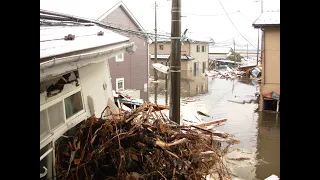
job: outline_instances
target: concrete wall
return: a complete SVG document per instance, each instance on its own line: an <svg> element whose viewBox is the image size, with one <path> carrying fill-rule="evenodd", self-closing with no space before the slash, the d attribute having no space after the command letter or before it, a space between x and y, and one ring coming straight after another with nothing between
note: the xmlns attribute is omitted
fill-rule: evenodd
<svg viewBox="0 0 320 180"><path fill-rule="evenodd" d="M135 89L140 90L140 97L145 100L148 100L148 88L145 92L144 85L148 86L148 70L149 70L148 66L149 62L148 49L148 44L146 39L147 38L127 33L115 31L120 34L121 34L130 38L130 42L134 42L137 47L137 51L131 54L125 53L124 56L124 61L120 62L115 62L115 58L109 59L111 78L112 76L112 84L115 91L116 83L116 78L124 78L124 89ZM116 27L120 27L137 31L141 31L132 20L124 10L121 6L117 8L101 21L103 24L111 25Z"/></svg>
<svg viewBox="0 0 320 180"><path fill-rule="evenodd" d="M266 27L264 30L262 38L262 63L263 71L262 69L261 90L261 94L272 92L272 91L278 94L280 94L280 27ZM263 102L261 98L260 109L263 110Z"/></svg>

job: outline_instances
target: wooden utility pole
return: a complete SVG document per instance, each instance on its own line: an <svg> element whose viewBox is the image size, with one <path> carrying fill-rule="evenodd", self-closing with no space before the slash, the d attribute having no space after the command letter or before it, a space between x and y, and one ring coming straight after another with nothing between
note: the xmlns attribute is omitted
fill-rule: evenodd
<svg viewBox="0 0 320 180"><path fill-rule="evenodd" d="M235 47L235 40L233 38L233 44L234 48L233 51L234 61L236 61Z"/></svg>
<svg viewBox="0 0 320 180"><path fill-rule="evenodd" d="M258 65L259 57L259 39L260 39L259 35L260 29L258 29L258 39L257 52L257 60L256 65ZM263 12L263 0L260 0L261 4L261 15Z"/></svg>
<svg viewBox="0 0 320 180"><path fill-rule="evenodd" d="M155 50L154 63L157 63L157 4L155 0ZM157 74L157 70L154 67L154 79L155 83L154 84L155 90L154 94L155 96L154 103L157 104L157 92L158 84L157 82L158 78Z"/></svg>
<svg viewBox="0 0 320 180"><path fill-rule="evenodd" d="M248 43L247 46L247 59L249 59L248 50Z"/></svg>
<svg viewBox="0 0 320 180"><path fill-rule="evenodd" d="M181 69L181 41L180 43L181 35L181 0L172 0L171 21L171 53L170 57L171 61L170 65L171 87L170 104L170 108L169 115L171 120L179 124L180 124L180 101Z"/></svg>

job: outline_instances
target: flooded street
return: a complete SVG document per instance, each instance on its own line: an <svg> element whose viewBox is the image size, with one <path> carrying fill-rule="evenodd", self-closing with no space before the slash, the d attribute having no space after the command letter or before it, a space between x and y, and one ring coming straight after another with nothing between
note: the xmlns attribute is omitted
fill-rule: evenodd
<svg viewBox="0 0 320 180"><path fill-rule="evenodd" d="M190 72L182 72L181 77L181 100L190 97L197 99L196 103L205 105L206 112L213 118L204 117L203 120L211 120L223 118L227 118L227 122L216 129L235 135L235 138L241 141L240 144L234 145L229 149L230 151L228 158L234 158L245 157L250 159L248 160L238 161L228 160L228 165L233 173L238 179L255 180L262 180L274 174L280 178L280 118L275 114L271 114L255 112L258 107L257 103L245 104L241 104L227 101L236 96L253 95L258 90L254 81L246 79L230 80L206 77L200 73ZM157 99L157 104L165 104L165 84L163 79L160 74L161 83L160 81L157 91L158 92ZM154 103L154 86L151 85L150 101ZM170 81L168 86L170 89Z"/></svg>

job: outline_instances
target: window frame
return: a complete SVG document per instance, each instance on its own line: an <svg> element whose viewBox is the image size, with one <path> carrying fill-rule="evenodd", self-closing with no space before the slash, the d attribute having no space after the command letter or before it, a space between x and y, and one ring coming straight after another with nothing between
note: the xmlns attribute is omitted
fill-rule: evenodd
<svg viewBox="0 0 320 180"><path fill-rule="evenodd" d="M124 60L124 53L122 53L115 56L115 61L118 62L123 62ZM118 58L119 55L123 56L121 57L123 58Z"/></svg>
<svg viewBox="0 0 320 180"><path fill-rule="evenodd" d="M200 45L196 45L196 52L200 52Z"/></svg>
<svg viewBox="0 0 320 180"><path fill-rule="evenodd" d="M124 78L117 78L116 81L116 92L119 92L118 82L121 81L123 82L123 86L122 91L125 89L124 84Z"/></svg>
<svg viewBox="0 0 320 180"><path fill-rule="evenodd" d="M63 128L63 125L67 125L74 119L82 114L86 113L85 108L85 102L83 97L82 88L80 87L76 89L65 94L46 103L40 106L40 112L43 111L45 112L46 116L47 123L49 132L48 131L48 135L41 134L40 137L40 144L47 140L49 138L58 131L59 131L62 126ZM64 100L69 97L77 93L80 92L81 96L82 105L83 109L78 112L74 114L68 118L66 118L65 105L65 104ZM62 123L56 127L54 127L54 128L50 126L49 114L48 113L48 108L52 107L52 106L57 104L59 103L62 102L63 110L63 123Z"/></svg>

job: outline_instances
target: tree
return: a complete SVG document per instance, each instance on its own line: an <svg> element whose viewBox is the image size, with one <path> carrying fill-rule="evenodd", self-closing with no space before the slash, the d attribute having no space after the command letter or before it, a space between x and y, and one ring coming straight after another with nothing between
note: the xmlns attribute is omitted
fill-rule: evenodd
<svg viewBox="0 0 320 180"><path fill-rule="evenodd" d="M241 59L244 57L242 56L238 53L233 53L227 57L227 59L232 61L241 62Z"/></svg>

